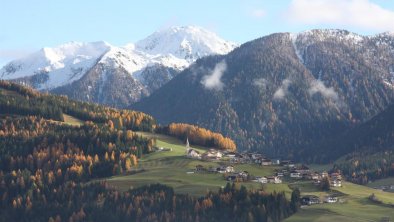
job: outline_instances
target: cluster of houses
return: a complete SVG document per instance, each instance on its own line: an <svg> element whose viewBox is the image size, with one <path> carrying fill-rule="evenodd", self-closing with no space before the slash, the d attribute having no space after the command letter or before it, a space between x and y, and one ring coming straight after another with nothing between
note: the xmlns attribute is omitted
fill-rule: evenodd
<svg viewBox="0 0 394 222"><path fill-rule="evenodd" d="M187 138L186 145L186 157L195 159L210 160L219 160L223 157L224 153L218 150L214 149L210 149L204 153L201 154L199 151L191 148L190 147L188 139Z"/></svg>
<svg viewBox="0 0 394 222"><path fill-rule="evenodd" d="M224 166L226 165L224 165L217 167L212 167L205 168L205 167L201 165L197 165L195 169L196 172L213 173L219 173L224 174L226 180L229 181L239 181L237 182L247 181L250 179L249 174L247 171L243 171L237 172L235 171L234 166L230 165Z"/></svg>
<svg viewBox="0 0 394 222"><path fill-rule="evenodd" d="M324 172L320 173L312 171L307 166L303 165L299 166L294 166L286 169L282 169L281 173L285 175L288 174L290 178L297 179L313 180L314 185L319 185L324 178L328 178L330 183L330 186L337 187L341 187L342 185L342 175L339 173L334 173L328 174L330 173Z"/></svg>
<svg viewBox="0 0 394 222"><path fill-rule="evenodd" d="M322 201L318 196L312 195L306 195L301 198L301 204L304 205L311 205L325 203L334 203L338 202L338 197L328 195L327 197L326 195Z"/></svg>
<svg viewBox="0 0 394 222"><path fill-rule="evenodd" d="M277 171L274 175L266 177L257 177L253 178L253 181L263 183L273 183L275 184L282 183L282 178L285 176L295 179L313 180L314 185L319 185L324 178L329 178L331 187L342 187L342 176L338 173L331 173L330 175L326 172L320 173L312 171L306 165L297 166L290 160L269 159L265 157L260 153L246 152L248 153L241 153L222 151L214 149L210 149L204 153L201 153L197 150L191 148L188 139L186 141L186 156L189 158L211 161L220 160L225 157L232 164L246 163L251 164L256 164L264 166L277 165L283 166L283 169ZM196 165L196 172L206 171L204 172L226 173L228 174L226 180L231 181L244 181L252 179L247 172L235 172L233 165L221 166L217 168L211 168L206 169L201 165Z"/></svg>

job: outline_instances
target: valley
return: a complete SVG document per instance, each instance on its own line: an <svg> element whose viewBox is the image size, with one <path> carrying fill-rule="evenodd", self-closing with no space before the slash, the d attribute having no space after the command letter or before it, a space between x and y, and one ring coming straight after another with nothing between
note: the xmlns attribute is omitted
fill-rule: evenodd
<svg viewBox="0 0 394 222"><path fill-rule="evenodd" d="M155 33L134 45L115 47L105 42L83 43L69 43L53 48L46 48L23 59L9 63L0 72L0 84L0 211L7 219L25 220L30 217L40 221L52 221L57 218L75 221L135 220L140 222L141 218L194 221L205 219L251 221L385 221L393 219L394 133L393 123L394 97L392 72L394 47L394 36L386 33L370 36L362 36L343 30L313 30L300 33L276 33L237 46L199 28L193 27L172 27Z"/></svg>

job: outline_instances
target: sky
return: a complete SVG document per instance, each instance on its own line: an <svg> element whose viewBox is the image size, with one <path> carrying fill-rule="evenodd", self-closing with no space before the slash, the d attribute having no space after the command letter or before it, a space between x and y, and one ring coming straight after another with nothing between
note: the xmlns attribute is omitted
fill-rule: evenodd
<svg viewBox="0 0 394 222"><path fill-rule="evenodd" d="M224 39L239 43L243 43L275 32L298 32L318 28L333 28L344 29L365 35L370 35L387 31L394 31L394 0L200 0L196 1L188 0L0 0L0 66L14 59L22 57L43 47L53 47L60 44L71 41L89 42L103 40L113 45L120 46L135 42L146 37L155 31L173 26L193 25L202 27L214 32Z"/></svg>

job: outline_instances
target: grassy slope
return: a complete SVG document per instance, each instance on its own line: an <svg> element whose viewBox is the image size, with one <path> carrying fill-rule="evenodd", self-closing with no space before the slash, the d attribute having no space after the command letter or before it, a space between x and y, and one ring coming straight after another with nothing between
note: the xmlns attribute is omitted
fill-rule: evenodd
<svg viewBox="0 0 394 222"><path fill-rule="evenodd" d="M144 136L155 137L157 140L157 146L173 149L169 152L158 152L147 155L140 160L138 168L146 171L137 174L124 176L116 176L108 179L109 183L117 187L121 190L126 190L130 188L159 182L174 187L175 191L179 193L186 193L199 196L204 194L209 190L216 191L227 183L221 174L199 173L187 174L188 171L193 171L196 165L200 164L206 167L212 166L215 167L221 164L218 162L210 162L185 158L185 146L183 142L172 137L161 135L156 135L145 133L139 133ZM262 167L243 164L235 166L236 170L245 170L257 176L263 176L272 175L274 171L274 167ZM241 183L249 189L261 189L262 185L255 182ZM275 189L274 185L267 185L266 189L270 191ZM205 148L192 146L203 152ZM280 190L285 189L279 185ZM291 191L287 189L289 193Z"/></svg>
<svg viewBox="0 0 394 222"><path fill-rule="evenodd" d="M388 217L392 219L394 218L394 209L388 206L375 204L368 200L368 196L374 193L378 198L380 200L387 204L394 203L394 194L375 190L367 187L345 182L341 188L333 189L343 194L341 198L346 201L344 203L332 204L323 204L306 207L300 210L300 212L287 219L286 221L336 221L379 221L383 217ZM318 192L313 194L320 196Z"/></svg>
<svg viewBox="0 0 394 222"><path fill-rule="evenodd" d="M173 152L160 152L147 155L140 160L138 168L147 170L145 172L124 176L118 176L107 179L109 183L116 186L121 190L126 190L132 187L136 187L147 184L160 182L174 187L175 191L179 193L187 193L193 195L203 195L209 190L215 191L220 187L226 184L221 174L187 174L186 172L194 169L195 165L200 164L207 167L212 166L216 166L220 164L216 162L208 162L184 158L185 147L181 141L168 136L148 134L144 133L143 136L156 137L158 146L172 148ZM378 221L383 217L394 218L394 209L388 206L374 204L367 199L369 195L373 193L386 204L390 203L394 203L394 194L378 191L367 187L345 182L343 187L335 189L331 193L339 194L344 203L330 204L323 204L306 207L302 209L296 214L285 221L301 221L303 222L312 221ZM284 191L290 198L291 189L298 187L301 191L302 195L311 194L323 197L329 193L320 191L309 182L297 181L287 181L283 184L267 184L263 185L264 190L268 192L279 191ZM274 171L275 167L262 167L254 165L245 164L235 165L236 170L246 170L253 174L258 176L271 175ZM252 182L248 183L241 183L251 189L258 189L262 187L261 184ZM203 152L203 147L195 147Z"/></svg>

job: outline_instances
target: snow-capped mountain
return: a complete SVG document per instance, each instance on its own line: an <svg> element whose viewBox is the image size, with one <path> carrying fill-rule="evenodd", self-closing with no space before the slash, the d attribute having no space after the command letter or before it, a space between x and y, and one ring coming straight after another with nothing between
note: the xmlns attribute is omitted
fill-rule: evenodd
<svg viewBox="0 0 394 222"><path fill-rule="evenodd" d="M164 55L172 55L178 58L183 59L189 62L192 62L201 57L213 54L226 54L236 46L234 43L228 42L220 38L215 34L213 33L198 27L172 27L172 28L159 31L154 33L143 40L137 42L135 46L137 50L143 51L158 58Z"/></svg>
<svg viewBox="0 0 394 222"><path fill-rule="evenodd" d="M70 42L54 48L44 48L24 58L13 61L4 66L0 71L0 78L2 79L9 80L23 78L34 78L41 75L44 79L40 83L36 85L36 88L41 89L51 89L79 79L93 66L102 55L109 51L111 47L108 43L104 42L81 43L79 42Z"/></svg>
<svg viewBox="0 0 394 222"><path fill-rule="evenodd" d="M93 102L103 103L120 107L125 107L156 90L171 79L177 74L199 58L214 54L226 54L238 45L219 38L216 34L199 27L186 26L184 27L173 27L156 32L135 44L131 43L121 47L117 47L105 42L95 42L89 43L71 42L52 48L44 48L39 51L20 59L10 62L0 70L0 79L11 80L26 84L43 91L49 91L67 95L71 98Z"/></svg>

